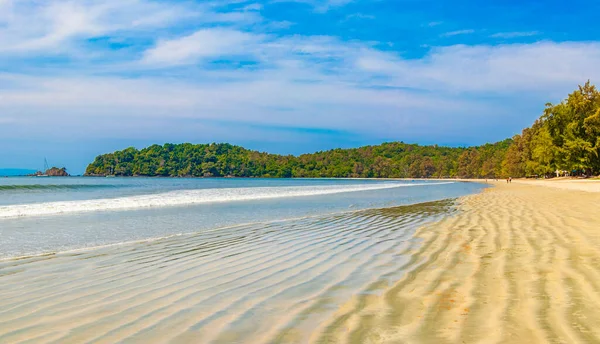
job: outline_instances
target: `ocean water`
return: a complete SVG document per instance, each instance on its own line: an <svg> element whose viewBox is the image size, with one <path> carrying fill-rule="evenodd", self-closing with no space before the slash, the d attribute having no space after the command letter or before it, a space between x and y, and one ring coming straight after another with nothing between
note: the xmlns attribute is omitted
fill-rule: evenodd
<svg viewBox="0 0 600 344"><path fill-rule="evenodd" d="M422 262L414 256L423 243L414 234L419 227L458 212L454 199L480 190L484 186L472 183L421 181L337 180L93 178L5 178L0 183L0 343L313 343L332 342L327 328L334 325L341 309L358 296L381 294Z"/></svg>
<svg viewBox="0 0 600 344"><path fill-rule="evenodd" d="M25 256L152 239L250 223L257 223L307 217L366 209L381 208L454 198L475 192L481 188L479 184L448 181L422 181L311 179L176 179L152 178L49 178L19 177L0 179L0 258Z"/></svg>

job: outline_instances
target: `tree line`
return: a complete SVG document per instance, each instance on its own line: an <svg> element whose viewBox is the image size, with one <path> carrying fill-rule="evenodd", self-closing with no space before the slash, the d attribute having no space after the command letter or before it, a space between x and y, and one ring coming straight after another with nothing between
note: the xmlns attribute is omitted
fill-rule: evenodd
<svg viewBox="0 0 600 344"><path fill-rule="evenodd" d="M542 116L529 128L524 129L521 135L516 135L506 154L503 166L504 173L516 176L536 175L540 176L551 175L557 171L564 173L594 175L600 173L600 93L589 81L584 85L580 87L559 104L555 105L548 103Z"/></svg>
<svg viewBox="0 0 600 344"><path fill-rule="evenodd" d="M264 153L225 143L199 144L175 144L153 145L139 150L133 147L99 156L86 168L86 175L193 177L268 177L285 178L294 177L431 178L484 178L519 177L531 175L551 175L557 170L579 173L591 174L600 172L600 93L588 82L570 95L558 105L547 104L544 114L529 128L524 129L521 135L496 143L473 147L446 147L434 145L425 146L396 142L350 149L336 149L297 156Z"/></svg>
<svg viewBox="0 0 600 344"><path fill-rule="evenodd" d="M422 146L397 142L351 149L339 149L296 156L289 155L285 156L254 151L225 143L215 144L173 144L155 145L139 150L131 147L124 150L98 156L86 169L86 175L193 177L272 177L280 178L299 177L411 178L446 177L492 177L500 174L502 158L513 140L507 140L499 143L469 148L457 148L433 146Z"/></svg>

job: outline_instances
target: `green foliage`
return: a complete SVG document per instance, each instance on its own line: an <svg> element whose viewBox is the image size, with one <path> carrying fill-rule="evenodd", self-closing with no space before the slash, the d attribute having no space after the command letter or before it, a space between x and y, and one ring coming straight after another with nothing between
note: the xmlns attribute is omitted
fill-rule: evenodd
<svg viewBox="0 0 600 344"><path fill-rule="evenodd" d="M536 175L549 175L558 170L562 170L590 175L600 172L600 93L589 81L583 86L579 86L578 90L570 94L566 100L557 105L547 104L543 116L530 128L524 129L522 135L515 136L513 145L509 148L503 166L503 174L515 176Z"/></svg>
<svg viewBox="0 0 600 344"><path fill-rule="evenodd" d="M86 168L86 175L151 176L192 177L275 177L279 178L304 177L418 178L425 177L492 177L500 175L502 159L512 140L506 140L499 143L469 148L456 148L433 146L423 146L398 142L386 143L376 146L369 146L353 149L338 149L297 156L284 156L253 151L228 144L175 144L155 145L139 150L131 148L99 156Z"/></svg>

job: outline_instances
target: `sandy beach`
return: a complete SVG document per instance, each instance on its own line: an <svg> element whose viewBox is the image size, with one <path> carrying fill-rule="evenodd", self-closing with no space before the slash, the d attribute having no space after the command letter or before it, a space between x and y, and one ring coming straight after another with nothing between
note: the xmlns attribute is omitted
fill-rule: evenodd
<svg viewBox="0 0 600 344"><path fill-rule="evenodd" d="M572 190L588 192L600 192L600 180L584 179L579 180L575 179L565 178L559 178L555 179L545 180L540 180L518 179L512 181L515 183L555 188L566 190Z"/></svg>
<svg viewBox="0 0 600 344"><path fill-rule="evenodd" d="M452 201L432 202L411 206L351 212L333 216L233 227L133 245L116 246L86 251L0 261L0 342L5 343L165 343L600 343L600 217L597 211L600 193L579 191L579 181L561 182L561 187L547 187L552 182L500 181L482 192Z"/></svg>
<svg viewBox="0 0 600 344"><path fill-rule="evenodd" d="M356 297L341 308L331 320L322 326L322 332L312 338L315 342L394 343L600 343L600 216L598 212L600 194L581 190L597 190L600 183L575 181L546 182L540 181L514 181L510 185L500 180L495 187L461 200L461 214L421 228L416 235L424 240L423 245L413 253L406 267L409 272L390 289L372 284L373 293Z"/></svg>

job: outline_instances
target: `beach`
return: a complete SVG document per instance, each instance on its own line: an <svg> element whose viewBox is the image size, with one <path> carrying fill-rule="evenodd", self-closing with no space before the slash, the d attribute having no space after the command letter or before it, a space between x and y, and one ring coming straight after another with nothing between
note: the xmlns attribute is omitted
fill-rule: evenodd
<svg viewBox="0 0 600 344"><path fill-rule="evenodd" d="M390 208L360 210L291 220L241 225L137 243L0 261L0 342L15 343L341 343L592 343L600 341L600 217L596 211L600 194L547 186L545 181L532 186L517 180L510 184L500 180L481 192L459 198Z"/></svg>
<svg viewBox="0 0 600 344"><path fill-rule="evenodd" d="M341 308L313 339L317 342L375 343L379 342L436 343L600 343L600 216L598 212L600 193L581 191L588 182L514 181L509 185L504 181L494 182L495 187L461 199L460 214L420 228L416 236L423 239L423 245L412 254L405 268L411 270L391 288L371 287L380 293L357 296Z"/></svg>
<svg viewBox="0 0 600 344"><path fill-rule="evenodd" d="M600 180L585 179L555 178L557 179L541 180L536 180L522 179L514 180L515 183L541 186L566 190L571 190L587 192L600 192Z"/></svg>
<svg viewBox="0 0 600 344"><path fill-rule="evenodd" d="M8 257L0 260L0 343L167 343L303 343L347 301L365 291L375 280L390 286L405 274L404 264L422 243L413 236L418 228L456 213L456 198L480 191L483 185L477 183L328 180L187 179L68 178L60 185L51 180L42 185L27 179L11 179L4 189L5 196L0 202L11 203L0 207L0 252Z"/></svg>
<svg viewBox="0 0 600 344"><path fill-rule="evenodd" d="M600 0L565 3L557 1L241 0L0 0L0 277L0 344L514 344L600 344L600 83Z"/></svg>

